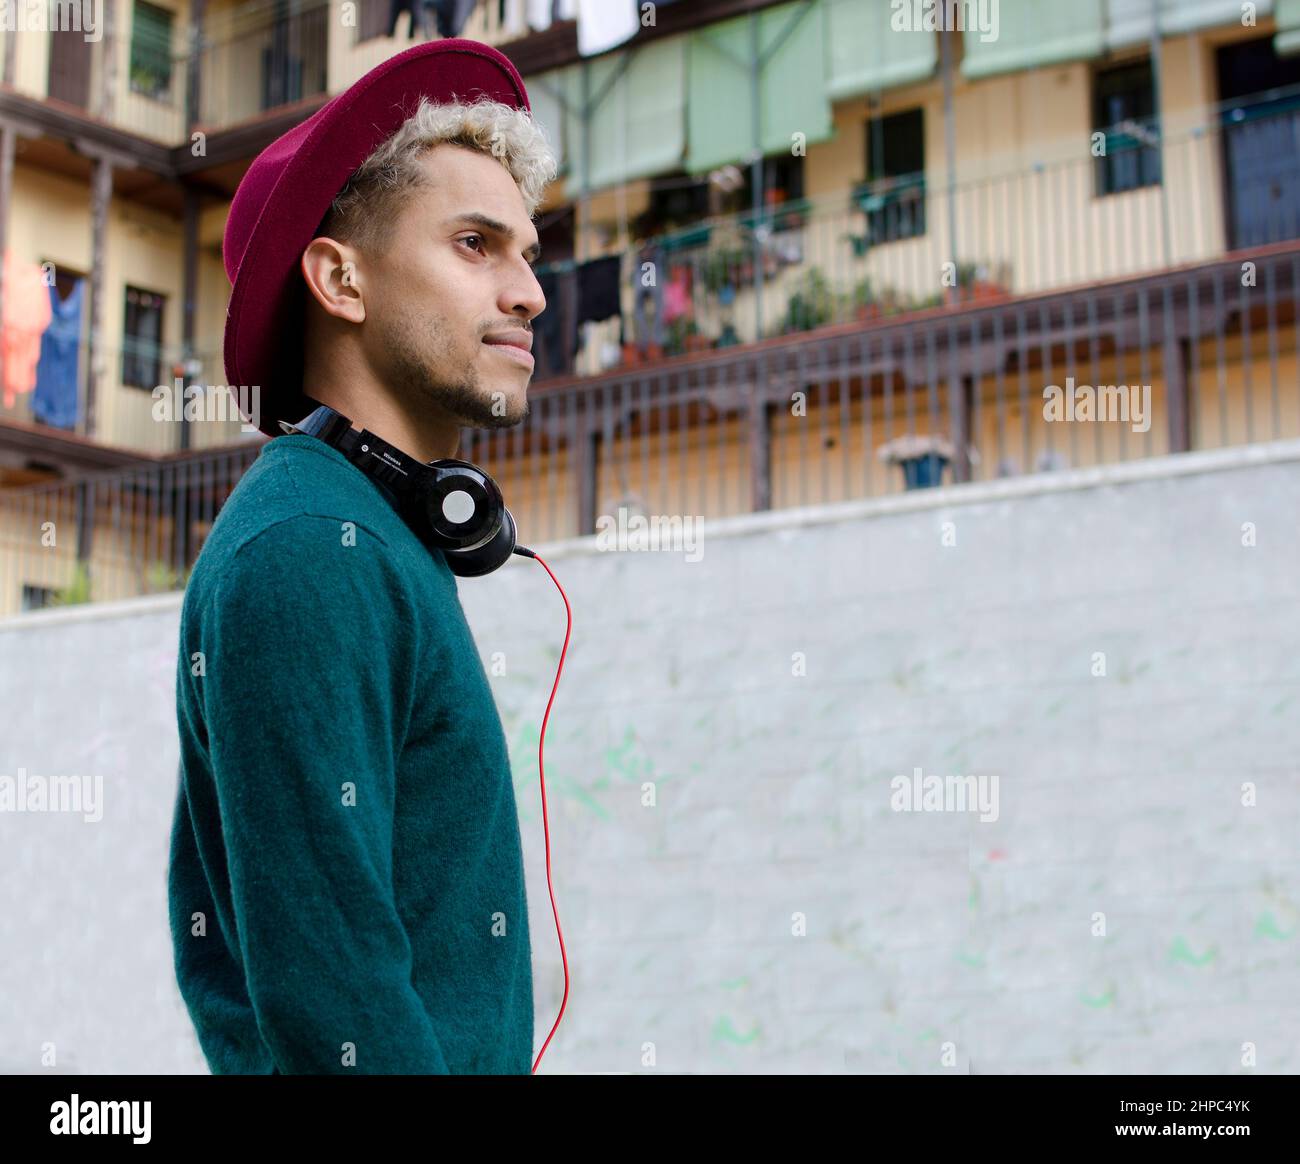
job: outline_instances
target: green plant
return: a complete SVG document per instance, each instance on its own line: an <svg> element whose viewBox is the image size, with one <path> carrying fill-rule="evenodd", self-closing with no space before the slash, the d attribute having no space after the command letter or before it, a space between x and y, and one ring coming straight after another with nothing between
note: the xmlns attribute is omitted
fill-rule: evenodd
<svg viewBox="0 0 1300 1164"><path fill-rule="evenodd" d="M58 589L50 601L49 605L60 607L86 603L90 601L91 591L91 583L88 566L84 561L78 561L74 566L72 582L68 586Z"/></svg>
<svg viewBox="0 0 1300 1164"><path fill-rule="evenodd" d="M146 593L164 593L185 588L190 570L176 571L162 561L155 561L150 564L145 572L144 589Z"/></svg>
<svg viewBox="0 0 1300 1164"><path fill-rule="evenodd" d="M834 318L835 297L824 274L819 267L814 266L804 273L787 303L785 318L782 325L782 332L786 333L811 330L829 322Z"/></svg>
<svg viewBox="0 0 1300 1164"><path fill-rule="evenodd" d="M716 292L729 285L736 286L746 257L746 252L739 248L724 247L711 250L704 258L699 275L707 290Z"/></svg>
<svg viewBox="0 0 1300 1164"><path fill-rule="evenodd" d="M131 64L129 72L130 84L132 91L150 97L157 98L166 94L168 86L166 77L155 68L146 67L138 64Z"/></svg>
<svg viewBox="0 0 1300 1164"><path fill-rule="evenodd" d="M665 352L671 354L681 354L685 349L687 336L698 334L698 326L694 318L688 315L682 315L673 320L666 328Z"/></svg>

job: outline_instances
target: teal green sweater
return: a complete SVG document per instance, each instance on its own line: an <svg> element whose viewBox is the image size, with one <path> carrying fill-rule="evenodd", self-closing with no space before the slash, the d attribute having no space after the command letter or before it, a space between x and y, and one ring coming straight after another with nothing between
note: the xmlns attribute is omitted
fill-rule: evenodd
<svg viewBox="0 0 1300 1164"><path fill-rule="evenodd" d="M516 802L503 727L446 558L415 535L390 505L390 495L330 446L295 433L270 440L231 493L199 555L184 597L180 621L177 708L181 760L167 879L176 980L213 1074L530 1074L534 1020L528 915Z"/></svg>

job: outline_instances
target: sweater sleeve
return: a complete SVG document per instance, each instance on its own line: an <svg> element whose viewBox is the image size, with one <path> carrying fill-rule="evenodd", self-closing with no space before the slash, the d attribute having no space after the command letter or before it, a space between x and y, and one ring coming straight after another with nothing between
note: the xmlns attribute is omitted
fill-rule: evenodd
<svg viewBox="0 0 1300 1164"><path fill-rule="evenodd" d="M224 572L201 622L206 673L195 681L205 714L240 953L257 1024L282 1074L447 1074L448 1069L434 1024L412 985L412 947L394 901L392 851L396 772L416 676L405 587L382 541L359 525L305 513L270 527L243 545Z"/></svg>

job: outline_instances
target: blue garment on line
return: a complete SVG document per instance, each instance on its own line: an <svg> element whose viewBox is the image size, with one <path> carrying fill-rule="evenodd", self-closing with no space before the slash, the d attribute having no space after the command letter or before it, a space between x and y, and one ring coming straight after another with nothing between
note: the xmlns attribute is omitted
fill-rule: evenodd
<svg viewBox="0 0 1300 1164"><path fill-rule="evenodd" d="M85 280L79 278L67 298L62 300L55 285L48 288L51 304L51 322L42 336L32 401L32 413L41 421L51 426L67 429L75 428L78 406L78 373L82 304Z"/></svg>

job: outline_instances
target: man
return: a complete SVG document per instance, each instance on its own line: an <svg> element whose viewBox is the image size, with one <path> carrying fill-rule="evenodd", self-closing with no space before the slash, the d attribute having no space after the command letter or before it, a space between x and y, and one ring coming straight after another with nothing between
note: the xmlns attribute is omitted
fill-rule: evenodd
<svg viewBox="0 0 1300 1164"><path fill-rule="evenodd" d="M503 728L446 559L398 515L394 494L321 439L295 432L269 441L224 505L196 563L182 606L177 696L181 767L169 866L169 907L178 983L212 1073L529 1073L534 1029L529 930L516 804ZM532 268L539 250L532 217L556 166L514 67L490 47L456 39L423 44L389 59L258 156L234 196L223 255L233 284L224 346L229 379L260 386L261 429L272 435L322 402L421 461L456 455L460 426L514 426L526 416L532 321L546 306Z"/></svg>

